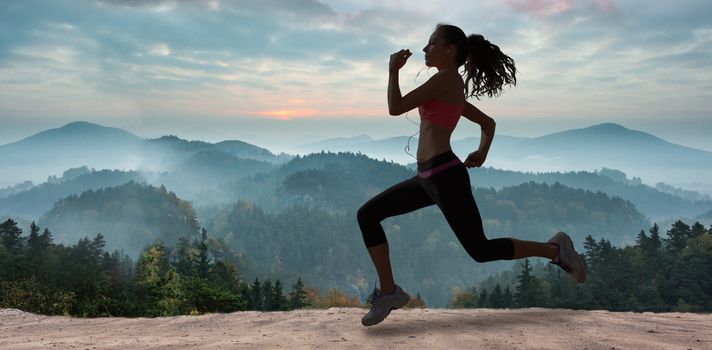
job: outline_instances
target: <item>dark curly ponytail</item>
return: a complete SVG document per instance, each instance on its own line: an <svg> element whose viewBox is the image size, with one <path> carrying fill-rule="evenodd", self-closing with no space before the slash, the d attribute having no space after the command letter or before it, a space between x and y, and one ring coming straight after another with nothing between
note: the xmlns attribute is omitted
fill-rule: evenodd
<svg viewBox="0 0 712 350"><path fill-rule="evenodd" d="M458 27L442 23L437 25L436 29L447 44L451 44L457 47L456 63L458 67L465 65L465 98L474 96L478 99L483 95L491 97L500 95L505 84L516 86L516 70L514 60L502 52L499 47L491 43L481 35L475 34L466 37L463 31ZM472 91L468 89L472 81Z"/></svg>

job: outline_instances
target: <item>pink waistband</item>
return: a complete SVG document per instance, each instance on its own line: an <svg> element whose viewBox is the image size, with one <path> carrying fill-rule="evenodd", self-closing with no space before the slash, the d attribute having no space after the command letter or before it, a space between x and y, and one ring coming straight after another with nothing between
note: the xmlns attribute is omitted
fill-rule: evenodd
<svg viewBox="0 0 712 350"><path fill-rule="evenodd" d="M427 178L440 172L446 169L461 163L461 159L457 158L445 163L431 169L422 172L418 172L418 176L421 178Z"/></svg>

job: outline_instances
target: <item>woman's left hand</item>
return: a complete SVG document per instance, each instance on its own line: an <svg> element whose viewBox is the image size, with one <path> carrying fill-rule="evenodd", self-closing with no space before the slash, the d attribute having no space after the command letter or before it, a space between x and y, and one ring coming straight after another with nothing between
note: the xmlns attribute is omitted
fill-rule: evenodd
<svg viewBox="0 0 712 350"><path fill-rule="evenodd" d="M407 59L413 54L407 49L403 49L393 54L390 57L389 67L389 71L396 71L403 67L407 61Z"/></svg>
<svg viewBox="0 0 712 350"><path fill-rule="evenodd" d="M466 159L463 163L467 168L476 167L481 167L481 166L484 162L486 158L487 154L478 150L477 151L470 153Z"/></svg>

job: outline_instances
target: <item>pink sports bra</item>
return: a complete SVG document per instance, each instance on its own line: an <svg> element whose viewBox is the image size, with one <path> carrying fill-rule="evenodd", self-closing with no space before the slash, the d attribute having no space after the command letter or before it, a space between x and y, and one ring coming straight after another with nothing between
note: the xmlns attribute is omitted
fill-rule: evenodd
<svg viewBox="0 0 712 350"><path fill-rule="evenodd" d="M434 99L418 107L419 112L422 120L427 120L428 122L442 126L450 130L454 129L464 109L464 104L454 104L448 103L435 99Z"/></svg>

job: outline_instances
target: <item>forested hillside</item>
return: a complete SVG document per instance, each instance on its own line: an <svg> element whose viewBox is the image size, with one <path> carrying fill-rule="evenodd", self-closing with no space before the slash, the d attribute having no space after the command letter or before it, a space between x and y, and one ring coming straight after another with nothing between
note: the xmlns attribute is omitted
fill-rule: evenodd
<svg viewBox="0 0 712 350"><path fill-rule="evenodd" d="M336 210L312 205L294 204L278 212L272 213L249 201L240 201L229 208L207 210L202 214L205 227L217 237L224 237L229 246L240 252L244 252L251 260L263 262L253 271L245 272L251 277L269 275L285 279L297 273L323 287L335 287L346 290L356 289L363 294L376 277L356 220L356 207L360 201ZM624 241L633 242L637 231L642 227L649 227L651 223L628 202L605 194L569 188L560 184L551 185L530 183L497 190L491 189L473 189L483 217L486 235L490 238L509 236L527 240L547 241L558 229L570 233L580 250L586 236L607 237L618 244ZM440 287L453 283L475 283L510 264L506 261L478 264L467 255L437 207L433 206L414 212L384 220L382 224L386 232L392 254L391 260L401 282L420 286L422 294L432 305L445 306L449 291ZM352 187L346 187L339 190L346 192Z"/></svg>
<svg viewBox="0 0 712 350"><path fill-rule="evenodd" d="M71 195L77 195L85 191L117 186L132 181L143 181L143 176L135 171L104 170L94 171L83 167L65 171L62 177L49 176L48 181L23 191L12 194L4 198L0 198L0 212L7 215L20 216L32 219L37 218L52 208L55 202ZM77 175L71 176L72 171L80 171Z"/></svg>
<svg viewBox="0 0 712 350"><path fill-rule="evenodd" d="M158 188L148 185L132 182L118 186L86 191L79 195L72 195L55 203L52 209L42 216L39 221L40 225L52 228L56 240L67 243L75 241L86 236L93 236L98 233L104 234L108 250L122 249L133 257L147 245L158 239L169 245L174 245L182 234L191 237L198 233L198 222L194 210L190 204L180 199L172 192L167 191L165 187Z"/></svg>

